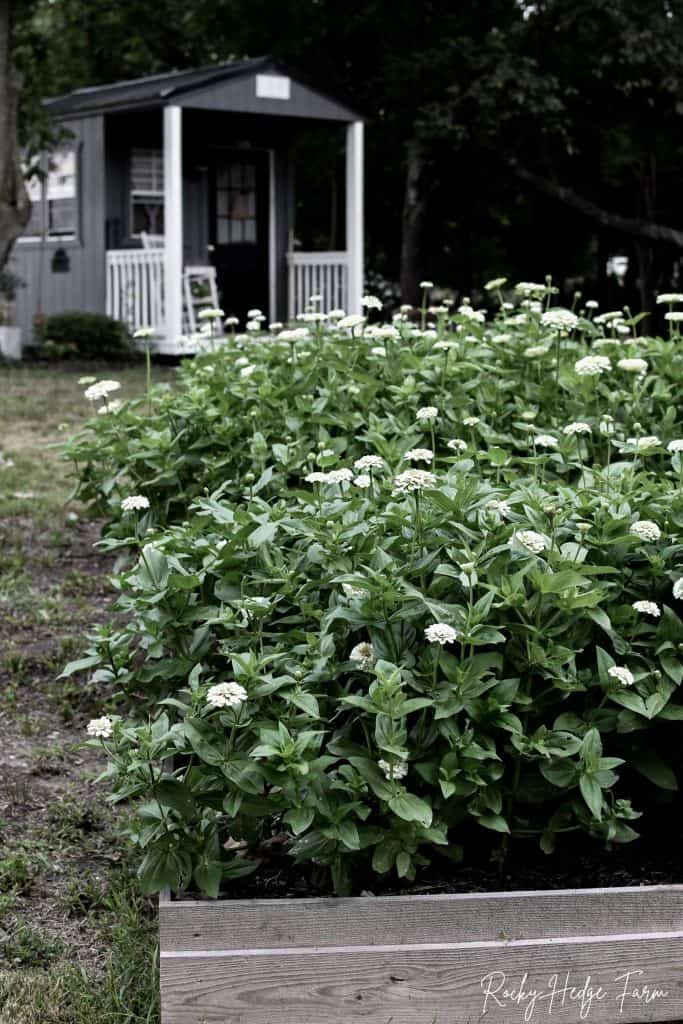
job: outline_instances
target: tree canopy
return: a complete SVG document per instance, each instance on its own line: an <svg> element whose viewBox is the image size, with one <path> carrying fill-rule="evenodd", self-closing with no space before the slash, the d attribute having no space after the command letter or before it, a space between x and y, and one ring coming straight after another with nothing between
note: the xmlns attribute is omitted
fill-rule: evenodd
<svg viewBox="0 0 683 1024"><path fill-rule="evenodd" d="M680 0L502 0L456 5L450 0L370 0L362 5L342 5L332 0L164 0L148 6L132 0L39 0L18 4L14 54L24 78L20 131L23 144L44 145L47 126L39 111L42 97L82 86L242 56L270 53L302 71L367 114L368 265L392 280L401 280L405 297L412 297L419 275L470 290L501 271L535 279L552 270L566 292L577 287L615 302L649 306L654 289L676 285L683 242L683 214L679 203L683 90L680 66L683 23ZM607 258L616 254L629 256L628 274L622 285L606 277Z"/></svg>

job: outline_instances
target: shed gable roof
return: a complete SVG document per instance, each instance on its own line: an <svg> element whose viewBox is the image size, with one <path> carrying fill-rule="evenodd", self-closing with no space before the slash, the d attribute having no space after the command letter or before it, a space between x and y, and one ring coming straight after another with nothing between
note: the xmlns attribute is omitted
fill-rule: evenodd
<svg viewBox="0 0 683 1024"><path fill-rule="evenodd" d="M170 104L247 113L316 118L346 122L359 119L359 115L347 106L328 96L268 57L234 60L198 68L170 72L98 86L82 88L45 101L46 109L55 119L162 107ZM289 100L258 95L257 78L268 74L290 78L291 90Z"/></svg>

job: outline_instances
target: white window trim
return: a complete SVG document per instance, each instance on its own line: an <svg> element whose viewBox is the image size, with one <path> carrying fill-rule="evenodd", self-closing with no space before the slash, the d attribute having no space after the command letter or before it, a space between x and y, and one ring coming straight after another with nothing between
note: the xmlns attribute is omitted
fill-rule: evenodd
<svg viewBox="0 0 683 1024"><path fill-rule="evenodd" d="M80 178L80 154L78 144L74 143L71 147L66 146L62 148L72 148L74 153L75 171L75 211L76 231L66 234L55 234L48 231L49 212L47 194L47 176L42 177L40 181L40 201L42 213L41 224L41 234L22 234L15 241L19 244L47 244L59 246L65 243L78 243L80 238L80 211L81 207ZM42 157L40 163L43 170L45 170L45 157Z"/></svg>

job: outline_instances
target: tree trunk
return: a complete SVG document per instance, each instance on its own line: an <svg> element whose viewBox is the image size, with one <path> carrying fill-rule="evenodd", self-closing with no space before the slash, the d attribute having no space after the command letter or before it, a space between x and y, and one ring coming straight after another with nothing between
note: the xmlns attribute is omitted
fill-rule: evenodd
<svg viewBox="0 0 683 1024"><path fill-rule="evenodd" d="M30 216L31 205L24 182L21 166L17 127L20 85L19 76L12 59L13 0L0 0L0 271L5 266L15 239L20 235Z"/></svg>
<svg viewBox="0 0 683 1024"><path fill-rule="evenodd" d="M427 204L424 177L425 161L422 143L414 138L408 143L404 201L402 215L402 227L400 281L401 298L404 303L416 303L419 297L419 283L426 271L422 263L425 222Z"/></svg>

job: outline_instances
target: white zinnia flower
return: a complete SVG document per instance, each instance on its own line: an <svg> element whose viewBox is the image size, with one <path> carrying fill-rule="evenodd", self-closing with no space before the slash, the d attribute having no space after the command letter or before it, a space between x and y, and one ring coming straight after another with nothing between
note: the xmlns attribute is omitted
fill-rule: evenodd
<svg viewBox="0 0 683 1024"><path fill-rule="evenodd" d="M449 625L444 623L435 623L425 628L424 633L427 640L431 643L435 643L442 646L455 641L458 635L456 629Z"/></svg>
<svg viewBox="0 0 683 1024"><path fill-rule="evenodd" d="M641 358L623 358L618 360L617 367L622 370L629 373L645 374L648 369L648 365L647 361Z"/></svg>
<svg viewBox="0 0 683 1024"><path fill-rule="evenodd" d="M557 439L551 435L544 434L540 434L534 437L534 442L537 447L555 448L558 444Z"/></svg>
<svg viewBox="0 0 683 1024"><path fill-rule="evenodd" d="M533 553L538 554L543 551L546 545L545 538L537 532L530 530L522 530L514 532L508 542L511 546L516 541Z"/></svg>
<svg viewBox="0 0 683 1024"><path fill-rule="evenodd" d="M209 705L216 708L235 707L246 701L248 696L247 691L243 686L235 681L230 681L211 686L207 692L206 701Z"/></svg>
<svg viewBox="0 0 683 1024"><path fill-rule="evenodd" d="M290 342L305 341L310 338L310 332L308 328L303 327L299 328L294 328L281 331L277 336L278 341L279 340Z"/></svg>
<svg viewBox="0 0 683 1024"><path fill-rule="evenodd" d="M618 666L613 666L608 669L608 675L616 680L624 686L631 686L634 682L634 678L631 672L627 668Z"/></svg>
<svg viewBox="0 0 683 1024"><path fill-rule="evenodd" d="M208 308L199 311L197 315L197 319L202 320L212 320L222 318L224 315L224 311L219 308ZM252 319L253 310L248 313L248 319Z"/></svg>
<svg viewBox="0 0 683 1024"><path fill-rule="evenodd" d="M515 290L517 293L526 297L538 298L546 295L547 287L545 284L541 284L530 282L518 282L515 286Z"/></svg>
<svg viewBox="0 0 683 1024"><path fill-rule="evenodd" d="M675 581L672 589L673 595L676 600L679 600L683 599L683 577Z"/></svg>
<svg viewBox="0 0 683 1024"><path fill-rule="evenodd" d="M631 525L630 532L638 537L642 540L648 542L655 542L661 539L661 529L655 522L647 520L638 520Z"/></svg>
<svg viewBox="0 0 683 1024"><path fill-rule="evenodd" d="M493 512L498 513L501 517L505 518L510 514L511 510L510 505L505 500L492 498L487 501L486 508Z"/></svg>
<svg viewBox="0 0 683 1024"><path fill-rule="evenodd" d="M360 488L366 488L370 486L372 482L371 476L367 474L360 474L353 478L353 484Z"/></svg>
<svg viewBox="0 0 683 1024"><path fill-rule="evenodd" d="M424 280L419 283L419 287L422 289L430 289L434 288L434 283L428 280Z"/></svg>
<svg viewBox="0 0 683 1024"><path fill-rule="evenodd" d="M307 474L304 478L305 482L312 483L328 483L328 473L321 471L314 471Z"/></svg>
<svg viewBox="0 0 683 1024"><path fill-rule="evenodd" d="M124 512L143 510L147 509L151 506L148 498L142 495L131 495L123 499L121 503L121 507Z"/></svg>
<svg viewBox="0 0 683 1024"><path fill-rule="evenodd" d="M476 425L480 423L480 418L476 416L472 415L473 416L468 416L463 419L463 425L471 427Z"/></svg>
<svg viewBox="0 0 683 1024"><path fill-rule="evenodd" d="M155 332L154 328L150 327L141 327L134 331L133 336L134 339L144 339L149 338L154 336Z"/></svg>
<svg viewBox="0 0 683 1024"><path fill-rule="evenodd" d="M581 421L576 421L570 423L563 427L563 434L570 436L580 434L591 434L591 428L589 424Z"/></svg>
<svg viewBox="0 0 683 1024"><path fill-rule="evenodd" d="M660 617L661 613L659 606L654 602L646 600L638 600L632 603L633 609L641 613L649 615L656 618Z"/></svg>
<svg viewBox="0 0 683 1024"><path fill-rule="evenodd" d="M661 444L660 438L655 435L648 435L644 436L627 438L627 443L635 447L640 450L646 449L658 446Z"/></svg>
<svg viewBox="0 0 683 1024"><path fill-rule="evenodd" d="M357 668L361 671L371 671L374 665L375 657L373 646L370 642L361 642L352 649L349 655L349 660L359 663Z"/></svg>
<svg viewBox="0 0 683 1024"><path fill-rule="evenodd" d="M533 359L542 357L548 353L549 349L542 345L535 345L524 349L523 354L525 358Z"/></svg>
<svg viewBox="0 0 683 1024"><path fill-rule="evenodd" d="M590 299L586 301L585 305L587 309L597 309L599 306L599 301Z"/></svg>
<svg viewBox="0 0 683 1024"><path fill-rule="evenodd" d="M111 720L108 716L103 716L99 718L93 719L88 723L86 731L89 736L103 739L107 739L111 737L113 733L113 724Z"/></svg>
<svg viewBox="0 0 683 1024"><path fill-rule="evenodd" d="M370 454L359 457L354 463L354 468L358 470L377 469L382 469L384 465L384 460L379 456L373 454Z"/></svg>
<svg viewBox="0 0 683 1024"><path fill-rule="evenodd" d="M121 388L121 383L114 380L102 380L88 387L84 392L85 398L91 401L105 398L111 393Z"/></svg>
<svg viewBox="0 0 683 1024"><path fill-rule="evenodd" d="M258 308L253 308L247 311L247 319L251 320L254 319L259 318L263 316L262 311Z"/></svg>
<svg viewBox="0 0 683 1024"><path fill-rule="evenodd" d="M679 322L683 321L683 312L679 311L670 311L665 314L664 319L671 322Z"/></svg>
<svg viewBox="0 0 683 1024"><path fill-rule="evenodd" d="M371 295L365 295L362 299L362 304L367 310L372 309L381 310L383 305L381 301L378 297Z"/></svg>
<svg viewBox="0 0 683 1024"><path fill-rule="evenodd" d="M423 448L415 448L406 452L403 458L408 461L420 461L431 462L435 456L431 449Z"/></svg>
<svg viewBox="0 0 683 1024"><path fill-rule="evenodd" d="M354 475L351 469L345 468L339 468L341 469L332 470L327 473L327 482L332 483L348 482L353 480Z"/></svg>
<svg viewBox="0 0 683 1024"><path fill-rule="evenodd" d="M677 293L663 293L657 296L656 301L657 304L668 304L683 303L683 294Z"/></svg>
<svg viewBox="0 0 683 1024"><path fill-rule="evenodd" d="M447 441L447 447L453 451L462 452L466 450L467 446L467 442L462 439L458 438L452 438Z"/></svg>
<svg viewBox="0 0 683 1024"><path fill-rule="evenodd" d="M594 323L598 324L609 323L614 323L623 320L624 315L622 311L608 311L599 315L594 318Z"/></svg>
<svg viewBox="0 0 683 1024"><path fill-rule="evenodd" d="M573 367L578 376L598 376L612 368L611 360L608 357L599 355L590 355L582 358L577 361Z"/></svg>
<svg viewBox="0 0 683 1024"><path fill-rule="evenodd" d="M365 323L366 318L358 314L350 314L338 320L337 326L341 329L352 329Z"/></svg>
<svg viewBox="0 0 683 1024"><path fill-rule="evenodd" d="M419 421L428 421L436 419L439 413L437 408L433 406L426 406L418 409L416 413L416 419Z"/></svg>
<svg viewBox="0 0 683 1024"><path fill-rule="evenodd" d="M363 589L348 583L342 583L342 590L345 596L349 599L359 598L365 596L365 592Z"/></svg>
<svg viewBox="0 0 683 1024"><path fill-rule="evenodd" d="M474 310L471 306L464 304L459 307L458 308L457 312L461 315L474 322L484 324L486 315L484 310ZM475 337L474 340L478 340Z"/></svg>
<svg viewBox="0 0 683 1024"><path fill-rule="evenodd" d="M98 414L103 415L119 412L123 406L123 402L117 399L112 399L106 404L102 406L98 409Z"/></svg>
<svg viewBox="0 0 683 1024"><path fill-rule="evenodd" d="M401 780L401 779L405 778L408 772L408 765L404 762L400 762L392 764L383 759L379 759L378 765L387 779Z"/></svg>
<svg viewBox="0 0 683 1024"><path fill-rule="evenodd" d="M559 308L549 310L542 314L541 319L542 326L550 328L561 334L568 334L578 325L579 319L577 315L568 310Z"/></svg>
<svg viewBox="0 0 683 1024"><path fill-rule="evenodd" d="M507 281L507 277L499 277L491 280L484 284L484 290L489 291L497 290L501 288L505 285Z"/></svg>
<svg viewBox="0 0 683 1024"><path fill-rule="evenodd" d="M225 326L235 326L239 324L239 318L235 316L227 316L224 321Z"/></svg>
<svg viewBox="0 0 683 1024"><path fill-rule="evenodd" d="M678 453L683 451L683 439L674 439L667 444L667 450L671 453Z"/></svg>
<svg viewBox="0 0 683 1024"><path fill-rule="evenodd" d="M432 473L428 471L419 469L411 468L397 475L393 480L392 496L418 491L424 488L434 486L436 482L436 476Z"/></svg>

